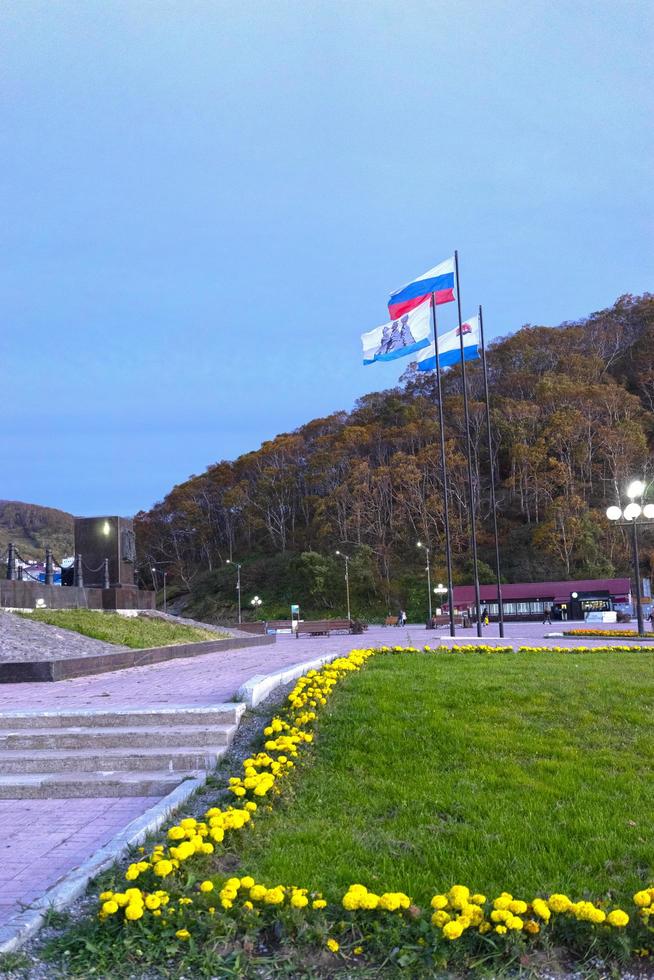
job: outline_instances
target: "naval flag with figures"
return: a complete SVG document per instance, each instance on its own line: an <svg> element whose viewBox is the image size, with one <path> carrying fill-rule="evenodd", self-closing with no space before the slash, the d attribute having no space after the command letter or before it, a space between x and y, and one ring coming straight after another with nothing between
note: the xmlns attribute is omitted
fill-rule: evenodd
<svg viewBox="0 0 654 980"><path fill-rule="evenodd" d="M438 336L439 364L441 369L452 366L460 361L461 355L461 335L463 338L463 351L466 362L480 357L480 347L481 343L479 315L462 322L461 326ZM435 347L433 341L420 352L417 359L417 366L420 371L427 371L434 370L436 366L436 360Z"/></svg>
<svg viewBox="0 0 654 980"><path fill-rule="evenodd" d="M395 319L412 310L433 295L438 306L455 300L455 258L451 257L391 294L388 304L389 313L391 318Z"/></svg>
<svg viewBox="0 0 654 980"><path fill-rule="evenodd" d="M361 335L364 365L380 361L390 361L416 352L429 345L431 336L430 297L426 301L410 311L387 323Z"/></svg>

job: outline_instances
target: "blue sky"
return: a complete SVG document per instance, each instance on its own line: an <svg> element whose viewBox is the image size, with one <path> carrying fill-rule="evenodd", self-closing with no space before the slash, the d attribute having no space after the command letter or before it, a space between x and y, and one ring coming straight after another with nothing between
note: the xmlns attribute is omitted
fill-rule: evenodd
<svg viewBox="0 0 654 980"><path fill-rule="evenodd" d="M644 2L497 0L231 1L213 0L7 0L0 11L1 360L3 417L0 497L49 504L80 514L134 512L157 501L175 484L220 459L233 457L314 417L352 406L360 394L392 385L405 365L361 365L359 334L385 321L387 293L459 249L464 317L482 301L489 337L511 333L527 322L553 324L609 306L620 294L652 289L651 96L652 5Z"/></svg>

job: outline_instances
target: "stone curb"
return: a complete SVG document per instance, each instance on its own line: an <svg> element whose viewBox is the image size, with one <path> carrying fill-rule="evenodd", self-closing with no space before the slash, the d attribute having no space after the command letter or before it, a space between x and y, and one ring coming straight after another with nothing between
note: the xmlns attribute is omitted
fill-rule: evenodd
<svg viewBox="0 0 654 980"><path fill-rule="evenodd" d="M107 844L49 889L26 910L16 915L5 925L0 927L0 954L7 953L19 947L40 929L50 908L61 909L69 905L85 891L91 879L110 866L122 856L126 849L142 842L148 834L157 830L175 810L205 784L206 777L185 780L171 792L143 814L133 820Z"/></svg>
<svg viewBox="0 0 654 980"><path fill-rule="evenodd" d="M344 656L343 652L327 654L310 661L304 662L267 675L259 674L252 677L239 688L235 696L235 700L242 701L250 708L254 708L274 690L298 678L310 670L320 668L335 659Z"/></svg>

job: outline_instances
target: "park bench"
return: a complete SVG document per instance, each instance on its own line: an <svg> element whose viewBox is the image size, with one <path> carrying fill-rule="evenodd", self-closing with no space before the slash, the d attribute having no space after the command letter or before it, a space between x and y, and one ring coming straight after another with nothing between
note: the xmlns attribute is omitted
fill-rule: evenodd
<svg viewBox="0 0 654 980"><path fill-rule="evenodd" d="M449 626L449 616L445 614L440 614L432 616L432 623L427 623L425 628L432 629L441 626ZM467 616L459 614L455 614L454 619L454 625L463 628L469 628L471 624Z"/></svg>
<svg viewBox="0 0 654 980"><path fill-rule="evenodd" d="M291 620L269 620L266 624L267 632L292 631L292 625Z"/></svg>
<svg viewBox="0 0 654 980"><path fill-rule="evenodd" d="M351 620L342 620L332 619L334 620L314 621L301 621L297 624L296 631L296 638L299 638L300 634L315 635L328 635L333 632L344 632L351 633L353 629L353 624Z"/></svg>
<svg viewBox="0 0 654 980"><path fill-rule="evenodd" d="M391 626L398 626L399 617L395 616L390 616L390 615L385 618L383 625L386 627Z"/></svg>

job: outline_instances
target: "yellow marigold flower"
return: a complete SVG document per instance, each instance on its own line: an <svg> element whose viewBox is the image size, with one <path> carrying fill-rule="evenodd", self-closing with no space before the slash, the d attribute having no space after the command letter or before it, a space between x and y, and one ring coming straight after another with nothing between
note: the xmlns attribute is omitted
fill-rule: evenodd
<svg viewBox="0 0 654 980"><path fill-rule="evenodd" d="M485 895L478 893L476 893L471 896L470 901L471 903L479 906L483 906L487 900Z"/></svg>
<svg viewBox="0 0 654 980"><path fill-rule="evenodd" d="M187 897L180 897L178 903L180 906L193 904L193 900L191 898Z"/></svg>
<svg viewBox="0 0 654 980"><path fill-rule="evenodd" d="M291 898L290 903L294 908L302 908L307 906L309 901L307 897L299 893L295 893Z"/></svg>
<svg viewBox="0 0 654 980"><path fill-rule="evenodd" d="M610 912L607 917L606 920L609 925L619 928L625 927L629 921L629 915L619 908Z"/></svg>
<svg viewBox="0 0 654 980"><path fill-rule="evenodd" d="M454 940L460 937L463 932L463 925L458 921L449 921L443 926L442 930L443 936L449 940Z"/></svg>
<svg viewBox="0 0 654 980"><path fill-rule="evenodd" d="M492 927L490 923L485 921L480 924L479 929L479 933L483 935L490 931Z"/></svg>
<svg viewBox="0 0 654 980"><path fill-rule="evenodd" d="M159 909L161 903L161 899L155 894L151 894L145 897L145 905L148 909L153 911Z"/></svg>
<svg viewBox="0 0 654 980"><path fill-rule="evenodd" d="M266 890L264 898L265 903L273 905L282 904L284 900L284 891L278 886L275 888Z"/></svg>
<svg viewBox="0 0 654 980"><path fill-rule="evenodd" d="M257 806L256 802L252 801L249 801L245 803L245 807L249 812L253 812L257 810Z"/></svg>
<svg viewBox="0 0 654 980"><path fill-rule="evenodd" d="M652 899L649 890L643 890L634 894L633 899L634 903L639 907L643 908L648 906L652 903Z"/></svg>
<svg viewBox="0 0 654 980"><path fill-rule="evenodd" d="M524 930L528 933L534 935L540 933L540 925L534 920L528 920L524 926Z"/></svg>
<svg viewBox="0 0 654 980"><path fill-rule="evenodd" d="M172 873L173 869L173 865L171 861L163 859L156 862L153 868L154 874L160 877L165 877Z"/></svg>
<svg viewBox="0 0 654 980"><path fill-rule="evenodd" d="M507 931L507 927L501 924L495 926L495 932L498 934L505 934Z"/></svg>
<svg viewBox="0 0 654 980"><path fill-rule="evenodd" d="M192 829L196 826L197 822L195 819L196 818L188 817L181 820L179 825L185 830Z"/></svg>
<svg viewBox="0 0 654 980"><path fill-rule="evenodd" d="M361 955L363 952L363 947L361 946L355 946L353 950L353 954L357 956Z"/></svg>
<svg viewBox="0 0 654 980"><path fill-rule="evenodd" d="M547 903L541 898L535 898L532 903L532 908L535 914L545 922L549 922L551 915L550 909Z"/></svg>
<svg viewBox="0 0 654 980"><path fill-rule="evenodd" d="M186 836L185 831L181 826L172 826L168 831L168 838L171 840L182 840Z"/></svg>
<svg viewBox="0 0 654 980"><path fill-rule="evenodd" d="M359 901L359 907L368 910L375 910L380 904L380 897L374 893L368 892L362 896Z"/></svg>
<svg viewBox="0 0 654 980"><path fill-rule="evenodd" d="M508 893L503 893L502 895L496 898L493 902L493 907L497 910L507 910L513 900L513 896Z"/></svg>
<svg viewBox="0 0 654 980"><path fill-rule="evenodd" d="M517 916L512 915L506 921L506 925L509 930L519 931L523 929L524 923L523 919Z"/></svg>
<svg viewBox="0 0 654 980"><path fill-rule="evenodd" d="M190 932L185 928L177 930L175 934L178 939L185 941L190 939Z"/></svg>
<svg viewBox="0 0 654 980"><path fill-rule="evenodd" d="M450 921L451 917L447 911L443 910L438 910L432 914L431 920L432 924L440 928Z"/></svg>
<svg viewBox="0 0 654 980"><path fill-rule="evenodd" d="M156 909L152 911L152 915L156 917L160 917L162 914L161 910L160 909Z"/></svg>
<svg viewBox="0 0 654 980"><path fill-rule="evenodd" d="M326 946L332 953L336 953L339 951L340 947L339 943L332 938L328 938L326 942Z"/></svg>
<svg viewBox="0 0 654 980"><path fill-rule="evenodd" d="M245 876L240 879L240 886L248 889L252 888L255 884L255 880L250 876Z"/></svg>
<svg viewBox="0 0 654 980"><path fill-rule="evenodd" d="M549 908L556 913L564 913L568 911L572 904L569 898L562 894L554 894L549 897L548 902Z"/></svg>
<svg viewBox="0 0 654 980"><path fill-rule="evenodd" d="M111 900L113 897L113 892L111 891L104 891L106 892L102 892L99 896L99 900L102 902L104 901Z"/></svg>
<svg viewBox="0 0 654 980"><path fill-rule="evenodd" d="M111 899L104 902L102 906L102 912L106 915L111 915L117 912L119 907L117 902Z"/></svg>
<svg viewBox="0 0 654 980"><path fill-rule="evenodd" d="M458 910L468 903L470 892L466 886L458 885L454 885L448 893L448 897L452 906Z"/></svg>
<svg viewBox="0 0 654 980"><path fill-rule="evenodd" d="M513 900L509 905L509 910L516 915L524 914L527 910L527 905L524 901L518 900Z"/></svg>
<svg viewBox="0 0 654 980"><path fill-rule="evenodd" d="M199 889L200 891L205 893L210 892L214 889L214 885L212 881L208 880L205 880L200 884Z"/></svg>
<svg viewBox="0 0 654 980"><path fill-rule="evenodd" d="M431 900L431 907L436 910L444 909L449 905L447 896L440 894L436 894Z"/></svg>
<svg viewBox="0 0 654 980"><path fill-rule="evenodd" d="M264 885L254 885L250 890L249 896L252 901L260 901L264 899L266 895L267 889Z"/></svg>
<svg viewBox="0 0 654 980"><path fill-rule="evenodd" d="M132 864L128 868L125 873L125 879L128 881L132 881L136 880L139 876L140 872L136 865Z"/></svg>
<svg viewBox="0 0 654 980"><path fill-rule="evenodd" d="M126 907L125 912L125 918L131 921L135 921L141 918L144 914L142 906L138 904L132 903Z"/></svg>
<svg viewBox="0 0 654 980"><path fill-rule="evenodd" d="M327 904L326 900L322 899L315 899L312 903L312 909L321 909L325 908Z"/></svg>

